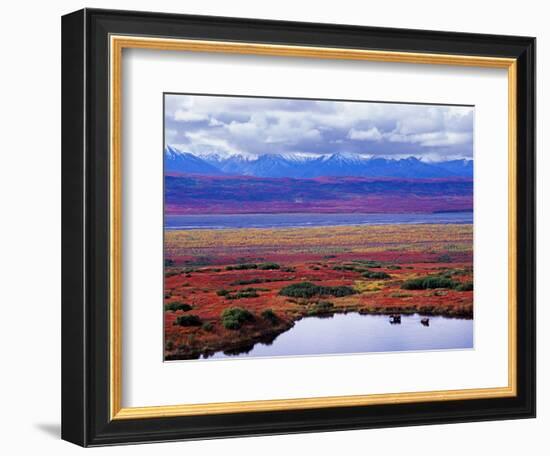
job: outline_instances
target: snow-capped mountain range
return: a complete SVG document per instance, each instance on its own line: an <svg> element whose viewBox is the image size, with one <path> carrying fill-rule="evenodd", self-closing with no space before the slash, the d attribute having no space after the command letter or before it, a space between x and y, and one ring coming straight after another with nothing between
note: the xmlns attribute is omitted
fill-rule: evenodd
<svg viewBox="0 0 550 456"><path fill-rule="evenodd" d="M400 178L447 178L452 177L473 178L473 160L463 159L438 162L425 162L414 157L396 159L382 158L350 153L339 153L319 155L303 153L269 154L257 156L253 155L210 153L192 153L181 150L173 146L166 146L165 151L165 171L205 175L238 175L262 177L312 178L326 176L389 177Z"/></svg>

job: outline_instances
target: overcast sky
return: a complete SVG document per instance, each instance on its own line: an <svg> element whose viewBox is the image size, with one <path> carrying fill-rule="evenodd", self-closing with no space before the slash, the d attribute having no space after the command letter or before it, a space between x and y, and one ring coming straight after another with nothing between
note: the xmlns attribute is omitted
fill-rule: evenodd
<svg viewBox="0 0 550 456"><path fill-rule="evenodd" d="M414 156L429 161L436 161L460 158L472 158L473 146L473 107L397 104L366 102L344 102L190 95L165 95L165 140L167 145L172 145L188 152L254 155L284 153L323 154L341 152L349 152L375 156L398 157Z"/></svg>

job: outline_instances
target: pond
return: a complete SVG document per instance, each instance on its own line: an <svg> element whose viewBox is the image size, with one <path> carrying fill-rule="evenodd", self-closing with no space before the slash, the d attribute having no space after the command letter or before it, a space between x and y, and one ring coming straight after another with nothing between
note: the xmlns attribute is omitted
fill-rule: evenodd
<svg viewBox="0 0 550 456"><path fill-rule="evenodd" d="M473 349L473 320L450 318L438 316L424 317L416 314L401 316L401 324L391 323L389 315L362 315L355 312L324 317L308 317L296 322L294 327L278 336L269 343L258 343L251 347L243 347L240 353L228 354L221 352L215 353L211 358L237 358L312 355L343 354L378 352L411 351L453 349ZM429 323L422 323L422 318L429 318Z"/></svg>

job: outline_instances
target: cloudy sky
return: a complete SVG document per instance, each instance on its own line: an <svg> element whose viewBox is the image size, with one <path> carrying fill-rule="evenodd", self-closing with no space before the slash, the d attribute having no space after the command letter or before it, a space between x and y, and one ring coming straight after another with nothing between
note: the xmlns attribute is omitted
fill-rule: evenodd
<svg viewBox="0 0 550 456"><path fill-rule="evenodd" d="M182 150L200 154L209 153L254 155L288 153L319 154L352 152L371 156L400 157L416 156L427 161L436 161L460 158L472 158L473 146L473 107L420 105L366 102L348 102L186 95L171 95L165 95L165 142Z"/></svg>

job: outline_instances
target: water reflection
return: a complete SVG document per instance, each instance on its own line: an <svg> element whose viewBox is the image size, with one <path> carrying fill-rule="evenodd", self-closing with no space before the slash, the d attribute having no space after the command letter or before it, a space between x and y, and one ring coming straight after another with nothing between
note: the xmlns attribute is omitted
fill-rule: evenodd
<svg viewBox="0 0 550 456"><path fill-rule="evenodd" d="M308 317L296 322L295 326L288 331L266 341L224 352L213 353L212 358L237 358L335 354L421 350L458 349L473 348L473 320L449 318L439 316L401 315L397 319L387 315L361 315L356 313L330 315L323 317Z"/></svg>

